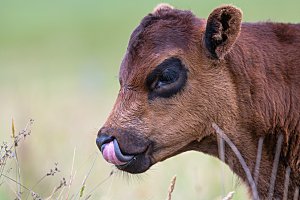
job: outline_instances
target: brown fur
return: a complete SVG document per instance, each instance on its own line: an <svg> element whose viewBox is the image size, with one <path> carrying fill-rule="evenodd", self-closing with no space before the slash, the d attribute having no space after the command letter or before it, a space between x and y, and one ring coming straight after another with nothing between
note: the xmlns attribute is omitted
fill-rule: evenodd
<svg viewBox="0 0 300 200"><path fill-rule="evenodd" d="M225 6L215 9L207 20L197 18L189 11L183 11L163 6L144 18L141 23L132 34L120 71L120 82L121 88L114 107L103 129L99 130L99 135L107 132L118 139L121 149L127 153L143 153L147 155L152 165L184 151L191 150L201 151L218 157L217 136L211 125L214 121L219 125L238 148L252 172L254 168L259 137L265 137L264 141L258 185L258 191L261 198L267 197L275 151L276 142L279 134L283 134L284 138L275 185L274 198L282 198L284 189L284 176L286 167L290 166L291 172L289 191L289 199L291 199L295 188L300 185L300 24L260 23L241 23L242 15L239 9L231 6ZM171 56L180 58L188 70L188 79L183 91L170 98L157 98L150 101L145 83L146 76L160 63ZM225 162L247 183L244 171L232 151L226 146ZM140 142L135 142L135 136Z"/></svg>

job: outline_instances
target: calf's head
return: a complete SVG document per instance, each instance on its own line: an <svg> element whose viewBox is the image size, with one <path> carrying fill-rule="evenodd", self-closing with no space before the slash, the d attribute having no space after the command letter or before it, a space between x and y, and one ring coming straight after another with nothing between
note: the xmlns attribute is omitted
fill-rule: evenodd
<svg viewBox="0 0 300 200"><path fill-rule="evenodd" d="M114 106L104 126L100 129L96 142L104 157L109 162L116 165L120 169L132 173L140 173L145 171L152 165L185 151L198 149L203 141L209 141L209 137L216 137L211 127L212 121L224 126L233 122L237 115L236 94L229 72L225 65L224 57L229 53L239 35L241 19L241 10L231 6L224 6L216 9L212 12L207 20L197 18L189 11L183 11L175 9L167 5L161 5L143 19L140 24L132 33L126 53L121 65L119 74L120 90ZM202 152L218 151L203 143Z"/></svg>

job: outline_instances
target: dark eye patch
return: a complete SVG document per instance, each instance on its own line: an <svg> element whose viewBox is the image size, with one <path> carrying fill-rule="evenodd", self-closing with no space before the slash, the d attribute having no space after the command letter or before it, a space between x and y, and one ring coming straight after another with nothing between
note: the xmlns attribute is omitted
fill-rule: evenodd
<svg viewBox="0 0 300 200"><path fill-rule="evenodd" d="M149 90L149 94L148 97L149 99L153 99L157 97L168 98L178 93L183 88L186 83L187 77L187 70L182 63L180 59L173 57L167 59L157 66L147 77L146 81L146 85Z"/></svg>

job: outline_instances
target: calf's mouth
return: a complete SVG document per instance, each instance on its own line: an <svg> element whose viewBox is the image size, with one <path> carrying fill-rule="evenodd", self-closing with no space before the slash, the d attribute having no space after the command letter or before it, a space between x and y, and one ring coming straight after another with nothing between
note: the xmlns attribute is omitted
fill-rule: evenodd
<svg viewBox="0 0 300 200"><path fill-rule="evenodd" d="M101 146L101 151L105 160L110 163L120 166L127 164L133 160L134 159L134 155L127 155L123 154L116 139L113 139L113 140L107 143L105 143L102 145Z"/></svg>
<svg viewBox="0 0 300 200"><path fill-rule="evenodd" d="M151 157L151 147L152 142L148 140L143 139L136 137L132 137L131 134L111 135L104 133L100 130L97 137L96 142L97 146L102 153L104 159L108 162L114 165L119 169L133 174L145 172L153 163Z"/></svg>

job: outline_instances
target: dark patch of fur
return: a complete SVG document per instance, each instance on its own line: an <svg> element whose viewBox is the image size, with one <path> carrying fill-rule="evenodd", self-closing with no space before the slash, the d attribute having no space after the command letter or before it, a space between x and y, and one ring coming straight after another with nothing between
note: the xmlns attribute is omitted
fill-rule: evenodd
<svg viewBox="0 0 300 200"><path fill-rule="evenodd" d="M152 100L157 97L168 98L172 97L183 89L186 83L187 79L187 70L182 63L180 59L172 57L167 59L157 66L147 77L146 81L146 85L149 90L149 94L148 97L151 101ZM159 79L165 69L170 69L175 71L177 75L177 77L175 81L166 85L161 88L155 88L155 86L159 80Z"/></svg>
<svg viewBox="0 0 300 200"><path fill-rule="evenodd" d="M277 23L278 24L271 23L272 25L272 27L278 39L278 41L282 43L293 44L293 43L296 38L294 34L295 30L296 32L297 30L295 26L291 24Z"/></svg>

